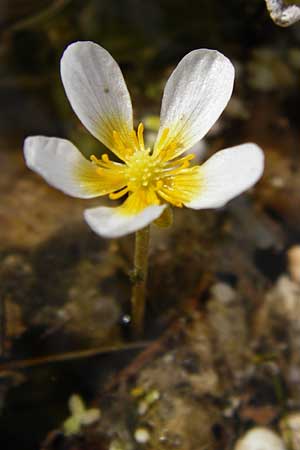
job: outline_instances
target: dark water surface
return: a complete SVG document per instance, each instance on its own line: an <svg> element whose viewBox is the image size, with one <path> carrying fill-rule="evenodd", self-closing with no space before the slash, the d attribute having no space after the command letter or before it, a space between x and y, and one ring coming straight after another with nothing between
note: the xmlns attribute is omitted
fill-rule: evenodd
<svg viewBox="0 0 300 450"><path fill-rule="evenodd" d="M186 53L197 48L215 48L232 59L238 71L233 100L217 128L207 139L208 152L245 141L258 142L266 152L268 164L265 178L254 193L255 208L244 199L224 211L194 216L189 212L183 212L171 234L153 234L153 251L150 267L149 298L146 339L157 338L172 318L179 314L175 307L185 299L189 302L208 272L214 281L226 281L251 298L251 289L270 287L286 269L286 249L299 241L300 219L297 203L299 199L299 160L300 24L284 30L275 26L269 18L263 1L173 0L46 0L1 0L0 5L0 162L1 166L0 241L0 281L2 337L0 361L0 447L4 450L36 450L50 431L59 428L68 415L68 398L78 392L87 403L97 404L104 386L137 356L138 350L116 351L102 355L34 366L23 369L10 367L9 362L115 345L127 347L130 335L123 319L129 311L130 282L128 276L132 263L132 237L105 243L92 234L82 222L82 211L86 206L85 202L68 198L50 188L25 167L22 157L23 140L26 136L38 134L70 138L87 155L101 150L98 144L83 128L71 110L62 87L59 74L59 61L65 47L76 40L92 40L107 48L120 64L132 95L136 119L158 113L163 86L170 72ZM226 450L232 444L228 435L238 433L256 420L238 420L229 426L230 432L225 436L219 423L214 427L218 438ZM260 300L244 305L250 315ZM202 289L201 300L205 308L209 290Z"/></svg>

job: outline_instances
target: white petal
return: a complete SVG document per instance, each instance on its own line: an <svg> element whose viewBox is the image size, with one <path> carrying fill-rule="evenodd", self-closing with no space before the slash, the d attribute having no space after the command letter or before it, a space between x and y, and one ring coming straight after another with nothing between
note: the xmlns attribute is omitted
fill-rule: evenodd
<svg viewBox="0 0 300 450"><path fill-rule="evenodd" d="M161 123L157 141L158 143L165 127L170 129L165 145L175 139L177 146L177 152L172 156L175 157L191 147L202 138L217 120L230 99L233 87L234 77L234 68L230 60L217 51L204 49L192 51L183 58L169 78L164 91L161 110Z"/></svg>
<svg viewBox="0 0 300 450"><path fill-rule="evenodd" d="M86 160L75 146L67 140L56 138L52 138L41 136L27 137L24 144L24 153L27 166L43 177L49 184L71 196L81 198L90 198L109 193L119 188L124 184L118 180L115 184L115 177L105 177L104 183L96 171L96 167L90 162Z"/></svg>
<svg viewBox="0 0 300 450"><path fill-rule="evenodd" d="M84 211L84 218L93 231L97 234L105 238L117 238L131 233L143 228L159 217L162 213L166 206L167 205L153 205L146 208L137 214L129 215L120 212L120 207L113 208L107 207L103 207L91 208Z"/></svg>
<svg viewBox="0 0 300 450"><path fill-rule="evenodd" d="M94 136L111 149L114 145L112 134L114 130L118 132L122 138L126 139L133 127L132 108L130 97L121 71L117 63L107 51L100 46L92 42L77 42L68 46L63 55L61 62L61 75L63 84L68 98L74 111L85 126Z"/></svg>
<svg viewBox="0 0 300 450"><path fill-rule="evenodd" d="M212 208L216 208L224 206L228 201L237 196L255 184L262 175L264 166L264 155L261 149L256 145L252 143L248 143L238 146L229 148L218 152L214 155L204 164L200 168L200 172L203 182L202 186L197 196L185 206L195 209Z"/></svg>

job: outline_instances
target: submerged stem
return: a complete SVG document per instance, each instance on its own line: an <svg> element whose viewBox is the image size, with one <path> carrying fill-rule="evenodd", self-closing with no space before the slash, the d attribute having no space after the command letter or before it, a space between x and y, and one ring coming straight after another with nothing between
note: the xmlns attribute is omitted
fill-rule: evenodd
<svg viewBox="0 0 300 450"><path fill-rule="evenodd" d="M145 291L147 278L148 264L149 237L150 235L150 226L148 226L136 232L135 239L134 271L133 278L133 284L131 301L132 307L132 328L135 336L139 336L142 334L144 325L145 301Z"/></svg>

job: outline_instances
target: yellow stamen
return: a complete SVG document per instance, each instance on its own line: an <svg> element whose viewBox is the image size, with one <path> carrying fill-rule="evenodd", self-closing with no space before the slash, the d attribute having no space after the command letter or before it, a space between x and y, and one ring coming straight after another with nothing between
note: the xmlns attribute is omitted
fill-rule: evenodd
<svg viewBox="0 0 300 450"><path fill-rule="evenodd" d="M163 199L177 207L183 207L183 206L182 202L172 197L172 196L165 192L166 191L161 189L157 191L158 195L160 195Z"/></svg>
<svg viewBox="0 0 300 450"><path fill-rule="evenodd" d="M101 157L102 161L106 163L110 163L111 162L109 158L108 154L102 154Z"/></svg>
<svg viewBox="0 0 300 450"><path fill-rule="evenodd" d="M124 174L124 170L125 166L124 165L110 160L108 154L103 154L102 156L101 154L101 159L98 159L95 155L91 155L89 159L93 162L91 163L96 165L96 173L99 175L103 176L107 176L108 174L108 169L110 172L110 177L121 176L125 175Z"/></svg>
<svg viewBox="0 0 300 450"><path fill-rule="evenodd" d="M135 130L132 130L131 134L133 141L134 146L137 151L139 148L139 143Z"/></svg>
<svg viewBox="0 0 300 450"><path fill-rule="evenodd" d="M189 154L177 160L175 160L165 165L165 167L162 172L163 172L162 177L167 177L181 173L190 166L190 161L195 158L195 154Z"/></svg>
<svg viewBox="0 0 300 450"><path fill-rule="evenodd" d="M179 159L177 161L187 160L190 161L194 159L195 158L195 154L190 154L186 155L186 156Z"/></svg>
<svg viewBox="0 0 300 450"><path fill-rule="evenodd" d="M132 155L134 151L132 147L132 143L130 138L132 133L133 132L128 132L128 135L125 141L122 138L120 133L115 130L113 130L113 140L115 147L113 151L118 157L124 161L128 161L126 160Z"/></svg>
<svg viewBox="0 0 300 450"><path fill-rule="evenodd" d="M96 164L99 163L99 159L94 155L91 155L90 158L91 161Z"/></svg>
<svg viewBox="0 0 300 450"><path fill-rule="evenodd" d="M119 199L120 198L125 195L129 191L128 187L126 187L121 190L117 192L111 193L109 194L109 198L113 200Z"/></svg>
<svg viewBox="0 0 300 450"><path fill-rule="evenodd" d="M124 148L125 148L120 136L120 135L115 129L113 132L113 138L116 145L119 150L124 150Z"/></svg>
<svg viewBox="0 0 300 450"><path fill-rule="evenodd" d="M110 160L108 154L102 154L101 156L101 160L98 160L98 165L103 168L108 169L112 169L116 170L118 165L118 164Z"/></svg>
<svg viewBox="0 0 300 450"><path fill-rule="evenodd" d="M160 149L162 147L166 140L170 130L169 128L164 128L162 132L161 136L157 144L157 149Z"/></svg>
<svg viewBox="0 0 300 450"><path fill-rule="evenodd" d="M151 190L148 190L147 195L147 200L149 204L158 204L160 203L155 191L153 189L149 189Z"/></svg>
<svg viewBox="0 0 300 450"><path fill-rule="evenodd" d="M144 142L143 131L144 133L144 127L143 123L140 123L138 127L138 141L140 149L143 150L145 149Z"/></svg>
<svg viewBox="0 0 300 450"><path fill-rule="evenodd" d="M124 213L129 214L137 213L147 206L165 203L180 207L189 202L192 197L197 194L202 183L199 174L199 166L190 167L190 162L196 155L188 154L177 159L174 156L180 147L180 143L175 136L170 136L170 128L164 128L153 153L150 148L145 148L144 133L144 125L140 123L136 131L132 130L127 134L127 140L124 139L122 134L114 130L112 134L115 148L125 163L123 164L110 160L109 155L105 153L98 159L94 154L90 158L91 162L97 166L95 172L99 177L99 183L107 183L106 178L114 178L114 187L108 197L114 201L129 193L128 198L125 202Z"/></svg>
<svg viewBox="0 0 300 450"><path fill-rule="evenodd" d="M169 142L166 146L159 151L159 153L158 157L162 160L168 161L172 156L175 152L176 148L177 150L178 145L177 141L172 141L174 142Z"/></svg>

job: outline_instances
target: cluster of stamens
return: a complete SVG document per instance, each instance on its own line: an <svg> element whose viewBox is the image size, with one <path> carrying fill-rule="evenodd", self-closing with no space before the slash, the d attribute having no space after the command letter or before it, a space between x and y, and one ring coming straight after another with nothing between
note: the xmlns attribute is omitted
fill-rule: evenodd
<svg viewBox="0 0 300 450"><path fill-rule="evenodd" d="M142 150L134 153L130 159L127 163L126 173L126 177L128 185L130 191L134 191L141 188L155 188L160 179L160 175L161 171L160 163L150 154L150 149Z"/></svg>
<svg viewBox="0 0 300 450"><path fill-rule="evenodd" d="M166 156L173 150L174 143L168 145L164 145L170 130L166 128L163 132L154 152L149 148L145 147L143 134L144 128L140 122L137 132L133 131L130 137L130 141L125 145L120 136L116 131L112 132L116 150L115 152L126 164L118 163L110 160L108 154L103 154L99 159L92 155L91 160L97 167L97 172L101 175L106 168L123 174L127 184L120 190L109 195L110 199L118 199L131 192L135 192L140 190L151 191L154 195L158 194L161 198L170 203L180 207L182 206L182 202L176 200L176 196L174 195L173 180L179 174L183 174L190 165L190 161L195 157L192 153L178 159L168 160Z"/></svg>

